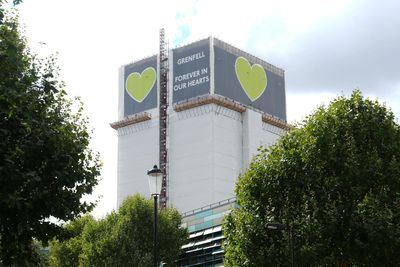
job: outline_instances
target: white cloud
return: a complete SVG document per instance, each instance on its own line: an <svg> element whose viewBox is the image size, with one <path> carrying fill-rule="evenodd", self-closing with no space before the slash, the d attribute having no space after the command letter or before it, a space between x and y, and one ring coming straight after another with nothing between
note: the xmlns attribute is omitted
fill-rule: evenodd
<svg viewBox="0 0 400 267"><path fill-rule="evenodd" d="M312 92L308 93L287 93L286 99L287 103L286 102L287 108L287 119L289 123L293 124L302 122L306 117L308 115L315 111L319 106L323 105L328 106L329 102L336 98L339 94L328 92Z"/></svg>

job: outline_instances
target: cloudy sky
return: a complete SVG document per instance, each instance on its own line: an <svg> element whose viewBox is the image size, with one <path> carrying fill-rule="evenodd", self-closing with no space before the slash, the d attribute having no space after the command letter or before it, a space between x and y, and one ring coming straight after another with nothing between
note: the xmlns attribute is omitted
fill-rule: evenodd
<svg viewBox="0 0 400 267"><path fill-rule="evenodd" d="M116 133L108 125L117 120L118 72L119 66L157 53L159 28L164 26L171 47L191 42L211 35L253 54L285 70L288 122L299 121L319 105L330 101L336 96L342 94L348 95L353 88L360 88L365 95L387 104L399 119L400 111L400 19L400 0L362 0L348 1L342 0L328 1L310 0L296 1L282 0L276 1L191 0L147 1L123 0L108 1L96 0L25 0L19 7L21 22L25 24L25 32L32 49L41 55L58 54L61 75L71 96L81 96L93 130L92 148L101 153L104 164L102 180L96 190L94 198L102 195L94 216L103 216L116 206L117 140Z"/></svg>

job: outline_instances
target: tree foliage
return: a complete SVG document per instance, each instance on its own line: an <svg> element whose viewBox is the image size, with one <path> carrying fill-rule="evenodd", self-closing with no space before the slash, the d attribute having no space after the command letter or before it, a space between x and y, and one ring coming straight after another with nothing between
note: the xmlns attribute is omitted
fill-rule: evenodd
<svg viewBox="0 0 400 267"><path fill-rule="evenodd" d="M4 7L3 9L3 5L7 4L9 2L6 0L0 0L0 24L4 23L3 22L3 21L5 14L6 13ZM20 4L21 2L22 4L22 0L13 0L12 3L15 6Z"/></svg>
<svg viewBox="0 0 400 267"><path fill-rule="evenodd" d="M355 90L350 98L340 97L333 101L327 108L321 107L305 119L302 126L290 131L274 146L269 149L262 149L244 174L240 176L236 186L237 200L240 208L230 214L224 227L227 240L225 266L290 266L287 231L274 231L266 228L267 222L276 222L291 226L295 229L295 252L299 266L400 266L400 130L392 112L378 102L363 98L360 91Z"/></svg>
<svg viewBox="0 0 400 267"><path fill-rule="evenodd" d="M152 266L153 260L153 202L138 195L126 198L117 212L112 212L103 219L97 221L90 217L86 217L73 221L65 227L70 234L70 238L63 241L56 240L51 243L50 254L50 266ZM169 208L158 213L159 217L158 226L158 239L160 250L160 259L169 266L173 266L173 263L179 255L181 246L187 242L187 233L186 229L181 228L181 217L177 210Z"/></svg>
<svg viewBox="0 0 400 267"><path fill-rule="evenodd" d="M69 99L66 94L63 83L58 81L58 71L54 58L43 60L30 52L20 32L17 17L9 14L0 25L0 237L0 258L4 265L27 265L33 256L32 238L45 242L60 233L60 227L47 218L51 217L61 220L68 221L80 214L91 210L95 204L80 201L83 195L92 193L93 188L98 182L97 177L101 168L97 154L93 154L89 147L90 136L87 127L87 120L82 114L82 104L78 101Z"/></svg>

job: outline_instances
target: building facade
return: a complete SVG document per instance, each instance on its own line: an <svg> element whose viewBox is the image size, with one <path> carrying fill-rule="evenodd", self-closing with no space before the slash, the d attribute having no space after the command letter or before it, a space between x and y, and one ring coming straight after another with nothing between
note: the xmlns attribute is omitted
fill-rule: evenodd
<svg viewBox="0 0 400 267"><path fill-rule="evenodd" d="M210 37L169 51L168 93L167 148L168 152L167 167L167 205L175 207L182 213L235 197L234 188L238 175L244 171L260 145L270 146L287 130L284 74L283 70L215 38ZM156 55L121 67L120 72L119 99L119 114L118 121L110 124L118 133L118 167L117 198L118 206L129 194L138 193L147 196L149 192L146 171L159 161L159 98L158 74L160 62Z"/></svg>
<svg viewBox="0 0 400 267"><path fill-rule="evenodd" d="M223 266L223 260L224 252L222 247L224 239L222 225L224 218L232 209L237 207L236 198L231 198L187 212L183 214L183 225L181 226L188 228L190 242L183 246L181 255L179 259L176 263L176 266L184 266L188 267L197 266Z"/></svg>

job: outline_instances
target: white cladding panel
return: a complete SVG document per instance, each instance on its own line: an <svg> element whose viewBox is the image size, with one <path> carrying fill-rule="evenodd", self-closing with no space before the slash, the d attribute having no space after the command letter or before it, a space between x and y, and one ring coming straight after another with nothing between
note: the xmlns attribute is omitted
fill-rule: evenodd
<svg viewBox="0 0 400 267"><path fill-rule="evenodd" d="M250 109L247 109L243 114L243 128L242 132L243 136L243 144L242 148L243 154L243 171L248 166L253 156L257 153L257 149L262 143L260 138L262 134L262 119L261 114Z"/></svg>
<svg viewBox="0 0 400 267"><path fill-rule="evenodd" d="M282 136L285 132L286 131L280 128L266 123L262 123L262 132L260 136L260 139L263 146L267 146L268 147L276 143L280 136Z"/></svg>
<svg viewBox="0 0 400 267"><path fill-rule="evenodd" d="M278 137L285 132L281 129L262 122L261 114L248 108L243 114L214 104L209 104L180 112L170 111L168 127L168 204L176 208L181 212L185 212L223 200L234 196L234 188L238 175L245 170L260 145L272 145ZM118 143L118 206L127 195L138 193L149 197L149 192L146 171L159 161L159 125L156 110L152 110L152 120L146 121L118 129L119 138Z"/></svg>
<svg viewBox="0 0 400 267"><path fill-rule="evenodd" d="M175 207L180 211L187 211L211 203L213 174L212 171L212 161L213 141L212 132L213 124L211 123L213 114L209 105L177 113L172 113L170 116L168 143L169 142L169 204Z"/></svg>
<svg viewBox="0 0 400 267"><path fill-rule="evenodd" d="M233 191L236 179L242 167L241 146L242 142L241 131L242 125L241 114L213 104L209 104L178 113L170 114L169 135L169 203L180 211L184 212L214 203L234 196ZM215 186L223 183L222 187Z"/></svg>
<svg viewBox="0 0 400 267"><path fill-rule="evenodd" d="M159 157L159 145L158 130L159 132L158 120L151 120L124 127L118 130L118 161L117 202L118 207L126 197L135 193L139 193L145 196L150 196L147 174L147 170L152 168L153 165L158 163Z"/></svg>
<svg viewBox="0 0 400 267"><path fill-rule="evenodd" d="M243 137L242 130L242 115L237 112L220 107L218 107L226 113L219 112L215 114L214 121L215 126L214 131L215 144L214 145L214 174L213 195L214 193L213 203L230 198L235 196L234 191L235 184L238 176L242 170L243 161L242 150Z"/></svg>

